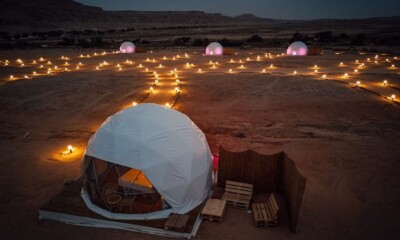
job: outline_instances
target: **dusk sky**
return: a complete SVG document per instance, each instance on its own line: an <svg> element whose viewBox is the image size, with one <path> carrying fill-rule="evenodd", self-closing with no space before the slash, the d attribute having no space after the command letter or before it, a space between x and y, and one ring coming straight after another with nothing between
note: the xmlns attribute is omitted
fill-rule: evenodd
<svg viewBox="0 0 400 240"><path fill-rule="evenodd" d="M214 13L216 12L231 16L236 16L245 13L251 13L260 17L280 19L309 19L332 18L362 18L392 16L400 16L400 0L300 0L204 0L111 0L75 0L88 5L101 7L106 10L139 10L160 11L171 10L175 11L186 10L197 10Z"/></svg>

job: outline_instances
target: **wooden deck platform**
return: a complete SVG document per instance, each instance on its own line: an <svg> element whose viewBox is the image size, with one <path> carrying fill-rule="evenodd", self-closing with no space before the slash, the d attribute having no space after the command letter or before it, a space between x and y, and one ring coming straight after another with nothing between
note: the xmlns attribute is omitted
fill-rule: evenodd
<svg viewBox="0 0 400 240"><path fill-rule="evenodd" d="M158 235L185 238L189 238L195 235L200 224L201 220L199 216L202 208L203 204L186 214L189 216L186 229L182 232L175 232L171 230L165 230L164 225L167 219L146 220L115 220L106 218L88 209L81 196L81 191L82 187L80 178L70 184L65 186L63 190L46 204L42 207L39 210L40 219L58 220L63 222L77 225L119 229L141 232Z"/></svg>

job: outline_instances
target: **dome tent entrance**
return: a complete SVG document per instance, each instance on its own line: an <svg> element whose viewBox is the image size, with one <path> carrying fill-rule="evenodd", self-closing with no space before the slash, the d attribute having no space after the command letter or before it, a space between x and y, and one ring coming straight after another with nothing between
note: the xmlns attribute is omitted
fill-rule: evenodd
<svg viewBox="0 0 400 240"><path fill-rule="evenodd" d="M166 218L172 213L187 213L202 203L211 189L212 181L212 156L204 134L187 116L177 111L154 104L142 104L123 110L108 118L90 139L86 151L82 166L83 176L83 188L81 194L87 206L93 211L105 217L113 219L130 220ZM147 212L135 211L128 208L122 211L119 204L130 205L136 207L137 196L141 196L146 194L159 196L158 200L152 199L152 205L156 201L165 201L166 207L160 207Z"/></svg>

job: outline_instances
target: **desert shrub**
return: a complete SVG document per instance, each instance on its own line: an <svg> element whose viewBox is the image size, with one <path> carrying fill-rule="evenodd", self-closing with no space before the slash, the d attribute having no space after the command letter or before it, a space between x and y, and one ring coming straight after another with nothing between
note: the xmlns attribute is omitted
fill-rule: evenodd
<svg viewBox="0 0 400 240"><path fill-rule="evenodd" d="M295 33L294 34L290 40L290 43L297 41L301 41L305 43L306 44L312 39L307 35L297 32Z"/></svg>
<svg viewBox="0 0 400 240"><path fill-rule="evenodd" d="M257 35L252 35L251 37L246 40L246 42L264 42L264 39L261 37Z"/></svg>
<svg viewBox="0 0 400 240"><path fill-rule="evenodd" d="M195 46L205 46L203 39L197 38L195 40L194 38L192 45Z"/></svg>
<svg viewBox="0 0 400 240"><path fill-rule="evenodd" d="M58 44L58 45L63 46L74 46L76 42L76 39L74 38L64 37Z"/></svg>
<svg viewBox="0 0 400 240"><path fill-rule="evenodd" d="M189 42L191 38L189 37L178 37L180 38L176 38L174 41L174 45L181 46L183 45L184 46Z"/></svg>
<svg viewBox="0 0 400 240"><path fill-rule="evenodd" d="M364 45L366 40L367 40L366 34L362 33L359 33L352 37L351 41L352 45L360 46Z"/></svg>
<svg viewBox="0 0 400 240"><path fill-rule="evenodd" d="M314 35L314 37L318 42L323 43L328 43L332 42L333 38L333 36L332 31L322 31L324 32L319 32Z"/></svg>

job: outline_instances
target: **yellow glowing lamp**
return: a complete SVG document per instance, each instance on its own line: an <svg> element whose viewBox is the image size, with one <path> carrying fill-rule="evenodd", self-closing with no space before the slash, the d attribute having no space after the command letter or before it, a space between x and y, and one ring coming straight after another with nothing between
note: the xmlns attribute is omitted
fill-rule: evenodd
<svg viewBox="0 0 400 240"><path fill-rule="evenodd" d="M37 74L34 70L33 72L33 76L37 76Z"/></svg>
<svg viewBox="0 0 400 240"><path fill-rule="evenodd" d="M297 75L297 71L295 71L294 70L293 75Z"/></svg>
<svg viewBox="0 0 400 240"><path fill-rule="evenodd" d="M168 108L170 108L170 105L171 104L167 103L164 105Z"/></svg>
<svg viewBox="0 0 400 240"><path fill-rule="evenodd" d="M229 73L232 73L232 69L229 69Z"/></svg>
<svg viewBox="0 0 400 240"><path fill-rule="evenodd" d="M99 70L99 68L100 67L96 66L96 70Z"/></svg>
<svg viewBox="0 0 400 240"><path fill-rule="evenodd" d="M393 65L392 63L391 68L394 69L395 67L394 63Z"/></svg>
<svg viewBox="0 0 400 240"><path fill-rule="evenodd" d="M180 80L178 79L176 79L176 83L179 84L180 82Z"/></svg>
<svg viewBox="0 0 400 240"><path fill-rule="evenodd" d="M388 81L386 80L385 81L384 79L383 84L385 87L388 83Z"/></svg>
<svg viewBox="0 0 400 240"><path fill-rule="evenodd" d="M266 69L262 69L262 73L265 73L266 71Z"/></svg>
<svg viewBox="0 0 400 240"><path fill-rule="evenodd" d="M318 73L318 70L316 69L315 68L314 73Z"/></svg>
<svg viewBox="0 0 400 240"><path fill-rule="evenodd" d="M137 106L137 102L134 102L133 101L132 106Z"/></svg>
<svg viewBox="0 0 400 240"><path fill-rule="evenodd" d="M348 73L346 73L342 76L345 78L348 78L349 74L348 76Z"/></svg>
<svg viewBox="0 0 400 240"><path fill-rule="evenodd" d="M163 60L166 60L167 59L165 55L163 58Z"/></svg>
<svg viewBox="0 0 400 240"><path fill-rule="evenodd" d="M397 95L393 94L391 96L391 100L395 100L396 96Z"/></svg>
<svg viewBox="0 0 400 240"><path fill-rule="evenodd" d="M43 56L42 58L41 56L40 61L44 61Z"/></svg>
<svg viewBox="0 0 400 240"><path fill-rule="evenodd" d="M358 70L356 69L355 68L354 73L358 73Z"/></svg>
<svg viewBox="0 0 400 240"><path fill-rule="evenodd" d="M271 63L270 68L274 68L274 65L272 64Z"/></svg>
<svg viewBox="0 0 400 240"><path fill-rule="evenodd" d="M250 61L250 58L248 56L247 61Z"/></svg>
<svg viewBox="0 0 400 240"><path fill-rule="evenodd" d="M361 81L357 81L356 84L358 86L362 85L361 84Z"/></svg>
<svg viewBox="0 0 400 240"><path fill-rule="evenodd" d="M77 64L80 66L83 64L80 62Z"/></svg>
<svg viewBox="0 0 400 240"><path fill-rule="evenodd" d="M28 75L24 75L24 78L27 79L29 78Z"/></svg>
<svg viewBox="0 0 400 240"><path fill-rule="evenodd" d="M68 147L67 148L70 153L72 153L74 149L72 145L68 145Z"/></svg>
<svg viewBox="0 0 400 240"><path fill-rule="evenodd" d="M175 56L174 58L173 56L173 60L176 60Z"/></svg>
<svg viewBox="0 0 400 240"><path fill-rule="evenodd" d="M76 70L79 70L79 66L76 66Z"/></svg>
<svg viewBox="0 0 400 240"><path fill-rule="evenodd" d="M323 79L326 79L327 76L324 74L324 76L323 74L321 78Z"/></svg>
<svg viewBox="0 0 400 240"><path fill-rule="evenodd" d="M145 70L147 73L149 71L147 67Z"/></svg>
<svg viewBox="0 0 400 240"><path fill-rule="evenodd" d="M318 65L314 65L314 69L318 69Z"/></svg>
<svg viewBox="0 0 400 240"><path fill-rule="evenodd" d="M230 63L234 63L234 60L232 59L231 58Z"/></svg>
<svg viewBox="0 0 400 240"><path fill-rule="evenodd" d="M202 69L198 69L198 72L202 72Z"/></svg>

